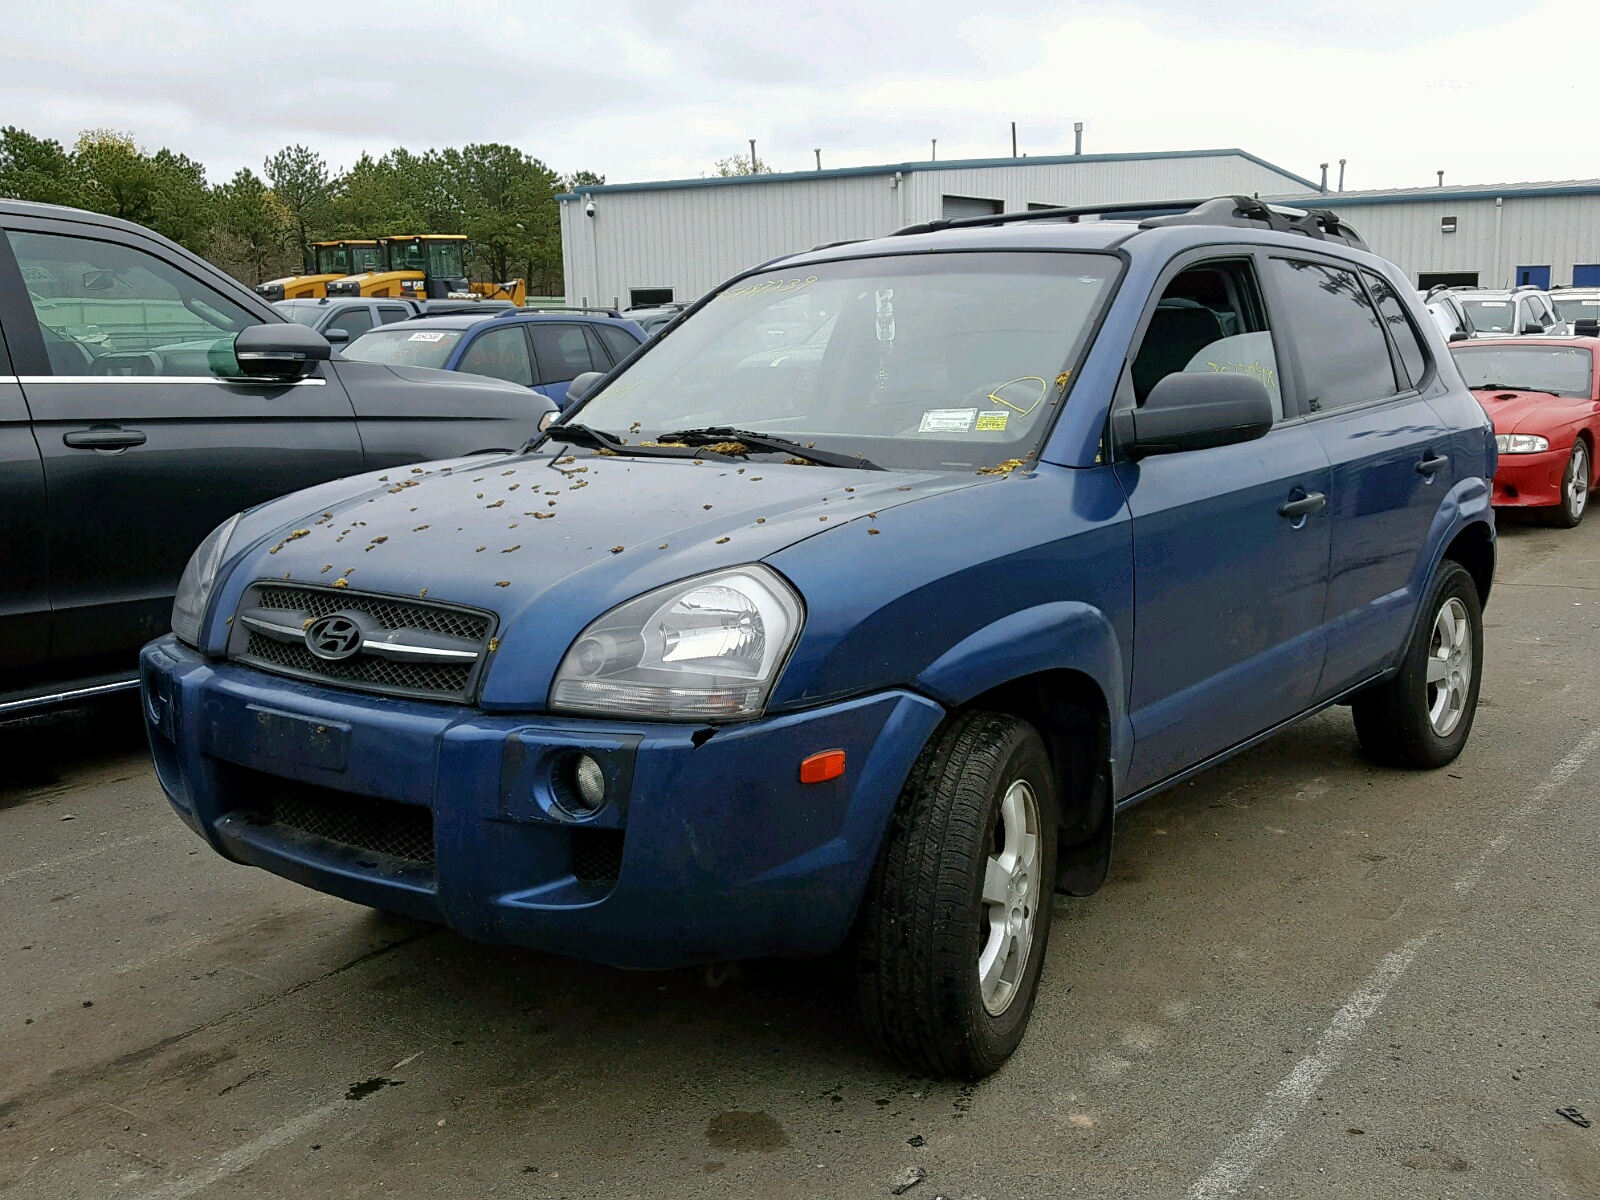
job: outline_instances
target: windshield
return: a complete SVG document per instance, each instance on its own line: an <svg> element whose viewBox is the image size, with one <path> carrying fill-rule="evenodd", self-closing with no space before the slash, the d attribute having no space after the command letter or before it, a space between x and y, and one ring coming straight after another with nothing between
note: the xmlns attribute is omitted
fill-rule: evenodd
<svg viewBox="0 0 1600 1200"><path fill-rule="evenodd" d="M427 274L430 278L443 279L456 279L464 277L463 260L463 243L459 241L427 242Z"/></svg>
<svg viewBox="0 0 1600 1200"><path fill-rule="evenodd" d="M1495 347L1462 346L1453 350L1456 362L1469 388L1499 387L1508 389L1540 391L1568 397L1587 398L1591 396L1592 363L1590 351L1573 347L1508 346Z"/></svg>
<svg viewBox="0 0 1600 1200"><path fill-rule="evenodd" d="M378 245L360 245L350 247L350 274L357 274L383 271L385 267L385 257L383 247Z"/></svg>
<svg viewBox="0 0 1600 1200"><path fill-rule="evenodd" d="M422 242L415 240L408 241L391 241L388 245L388 261L390 270L399 271L424 271L426 264L426 255Z"/></svg>
<svg viewBox="0 0 1600 1200"><path fill-rule="evenodd" d="M1586 299L1567 299L1555 298L1553 302L1560 319L1567 322L1574 322L1585 319L1600 319L1600 298Z"/></svg>
<svg viewBox="0 0 1600 1200"><path fill-rule="evenodd" d="M1481 333L1513 334L1517 332L1515 325L1515 304L1506 300L1468 300L1462 302L1475 330Z"/></svg>
<svg viewBox="0 0 1600 1200"><path fill-rule="evenodd" d="M386 364L436 368L443 368L463 334L460 330L419 330L403 328L388 328L368 332L347 345L341 352L346 359Z"/></svg>
<svg viewBox="0 0 1600 1200"><path fill-rule="evenodd" d="M857 455L887 467L970 469L1021 457L1033 448L1065 396L1070 376L1121 264L1113 255L1082 253L958 253L862 259L775 271L743 280L680 323L583 405L575 421L629 440L649 440L662 432L727 425Z"/></svg>
<svg viewBox="0 0 1600 1200"><path fill-rule="evenodd" d="M314 246L315 268L313 273L345 275L351 274L350 257L348 249L344 245Z"/></svg>

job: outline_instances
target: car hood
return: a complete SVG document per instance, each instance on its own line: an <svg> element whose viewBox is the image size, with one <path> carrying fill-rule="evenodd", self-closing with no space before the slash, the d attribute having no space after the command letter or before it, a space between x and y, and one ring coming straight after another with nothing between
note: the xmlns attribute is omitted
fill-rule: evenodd
<svg viewBox="0 0 1600 1200"><path fill-rule="evenodd" d="M801 466L770 460L741 463L703 459L647 459L582 453L483 457L354 477L271 502L249 513L236 531L213 613L214 625L232 614L245 587L256 580L275 580L450 602L491 611L498 616L497 647L480 700L485 708L541 708L561 655L589 623L617 605L654 588L721 568L757 561L808 538L824 535L888 508L984 482L977 476ZM226 632L214 626L209 644L220 646Z"/></svg>
<svg viewBox="0 0 1600 1200"><path fill-rule="evenodd" d="M1547 392L1496 389L1477 389L1474 394L1491 417L1496 434L1525 433L1543 433L1571 422L1584 410L1594 408L1594 402L1586 399L1558 396Z"/></svg>

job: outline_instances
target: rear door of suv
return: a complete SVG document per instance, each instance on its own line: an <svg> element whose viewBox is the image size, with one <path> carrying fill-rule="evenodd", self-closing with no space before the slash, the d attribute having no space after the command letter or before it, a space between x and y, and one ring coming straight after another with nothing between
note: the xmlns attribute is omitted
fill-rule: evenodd
<svg viewBox="0 0 1600 1200"><path fill-rule="evenodd" d="M1270 300L1291 333L1292 352L1284 367L1332 466L1332 554L1328 598L1328 653L1317 697L1328 697L1359 683L1393 660L1406 638L1416 607L1422 560L1432 524L1454 480L1449 431L1420 390L1433 379L1433 364L1391 282L1378 271L1340 259L1309 253L1272 254L1266 272Z"/></svg>
<svg viewBox="0 0 1600 1200"><path fill-rule="evenodd" d="M57 664L127 653L167 629L173 591L187 557L212 527L239 509L363 468L362 450L349 400L326 364L295 386L221 380L210 372L206 351L218 339L272 319L241 289L159 240L118 227L30 215L0 215L0 313L43 463L48 507L49 584L52 608L50 658Z"/></svg>

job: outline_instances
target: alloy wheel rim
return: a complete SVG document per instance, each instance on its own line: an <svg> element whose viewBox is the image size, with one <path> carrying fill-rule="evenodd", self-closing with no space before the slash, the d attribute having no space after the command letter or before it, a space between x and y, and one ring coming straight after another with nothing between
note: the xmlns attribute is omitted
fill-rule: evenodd
<svg viewBox="0 0 1600 1200"><path fill-rule="evenodd" d="M1432 630L1426 673L1426 701L1431 726L1436 735L1446 738L1456 729L1465 715L1473 666L1473 650L1470 621L1464 603L1452 596L1440 608Z"/></svg>
<svg viewBox="0 0 1600 1200"><path fill-rule="evenodd" d="M1571 461L1566 488L1569 508L1574 516L1581 515L1585 508L1589 486L1589 475L1586 446L1581 441L1576 443Z"/></svg>
<svg viewBox="0 0 1600 1200"><path fill-rule="evenodd" d="M991 1016L1002 1016L1017 996L1028 965L1037 924L1040 892L1040 826L1037 796L1025 780L1016 780L1007 787L989 836L990 852L986 860L979 923L978 977L984 1006Z"/></svg>

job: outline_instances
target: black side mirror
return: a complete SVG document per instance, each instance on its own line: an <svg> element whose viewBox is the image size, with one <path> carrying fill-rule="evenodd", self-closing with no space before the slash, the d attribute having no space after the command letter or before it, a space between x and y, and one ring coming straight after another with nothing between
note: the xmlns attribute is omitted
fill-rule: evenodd
<svg viewBox="0 0 1600 1200"><path fill-rule="evenodd" d="M1152 389L1141 407L1119 411L1112 420L1118 446L1131 458L1204 449L1261 439L1272 427L1275 412L1269 395L1261 381L1251 375L1224 372L1206 373L1177 373L1163 377Z"/></svg>
<svg viewBox="0 0 1600 1200"><path fill-rule="evenodd" d="M595 385L604 377L604 373L596 371L589 371L578 375L569 383L566 395L566 401L569 405L583 398L592 391Z"/></svg>
<svg viewBox="0 0 1600 1200"><path fill-rule="evenodd" d="M347 343L352 340L347 329L337 327L327 329L322 331L324 338L331 344L340 344Z"/></svg>
<svg viewBox="0 0 1600 1200"><path fill-rule="evenodd" d="M1521 330L1521 335L1528 336L1540 335L1544 333L1543 327L1535 322L1529 322L1524 324Z"/></svg>
<svg viewBox="0 0 1600 1200"><path fill-rule="evenodd" d="M246 378L290 382L309 376L317 363L331 358L332 348L325 335L305 326L287 322L247 327L232 338L219 340L208 353L208 362L214 373L227 378Z"/></svg>
<svg viewBox="0 0 1600 1200"><path fill-rule="evenodd" d="M1591 337L1600 337L1600 318L1579 318L1573 322L1574 336Z"/></svg>
<svg viewBox="0 0 1600 1200"><path fill-rule="evenodd" d="M1462 329L1458 329L1450 332L1447 340L1452 343L1470 340L1471 334L1467 331Z"/></svg>

